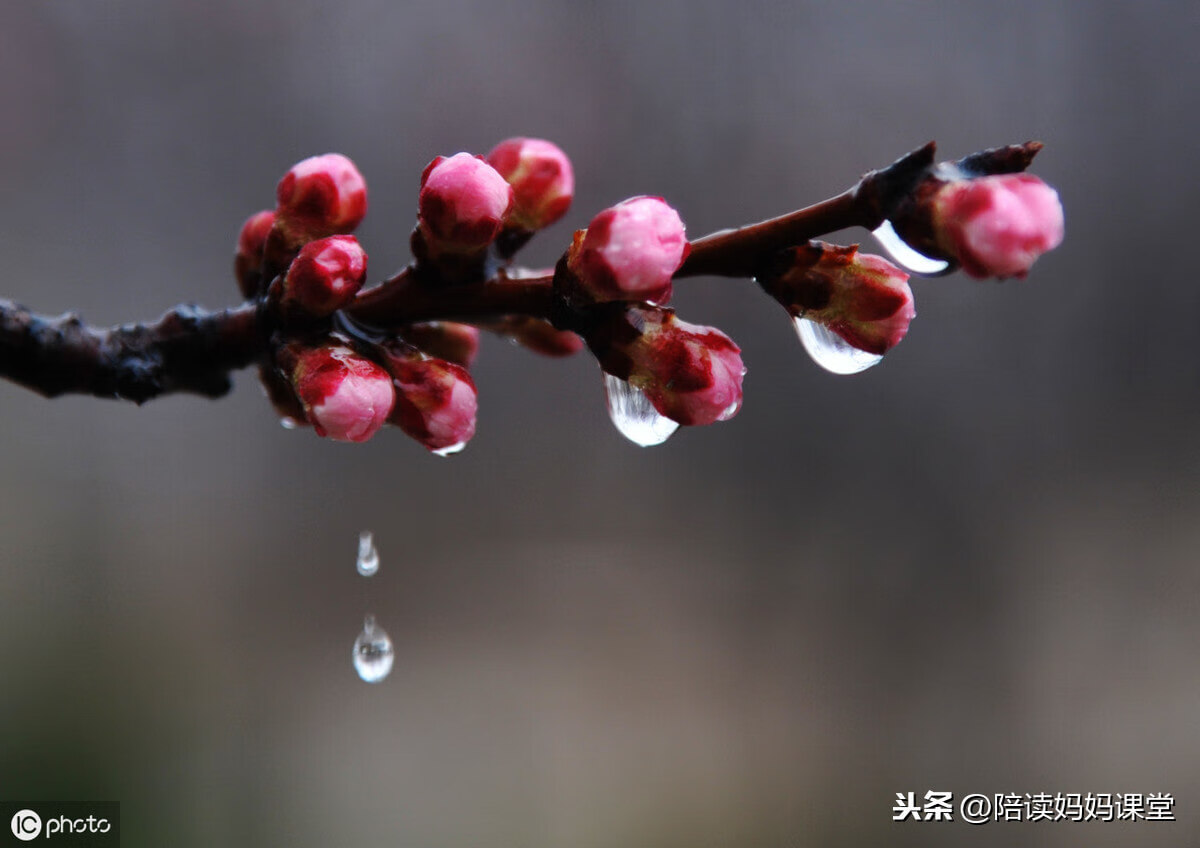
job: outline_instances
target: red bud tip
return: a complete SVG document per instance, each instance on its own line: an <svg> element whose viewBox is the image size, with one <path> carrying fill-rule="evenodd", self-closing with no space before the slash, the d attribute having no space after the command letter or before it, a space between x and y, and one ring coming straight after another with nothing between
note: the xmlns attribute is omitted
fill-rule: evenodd
<svg viewBox="0 0 1200 848"><path fill-rule="evenodd" d="M487 160L514 189L514 204L506 222L507 226L531 232L545 227L561 218L569 208L574 193L574 174L570 161L563 151L549 141L529 138L512 138L498 144L488 155Z"/></svg>

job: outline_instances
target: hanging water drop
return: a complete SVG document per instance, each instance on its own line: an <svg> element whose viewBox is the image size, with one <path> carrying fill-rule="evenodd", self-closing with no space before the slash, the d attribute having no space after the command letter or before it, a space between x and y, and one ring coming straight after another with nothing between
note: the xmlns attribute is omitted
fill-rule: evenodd
<svg viewBox="0 0 1200 848"><path fill-rule="evenodd" d="M280 417L280 424L284 429L291 430L296 430L301 424L295 419L288 416Z"/></svg>
<svg viewBox="0 0 1200 848"><path fill-rule="evenodd" d="M378 570L380 563L379 555L373 541L373 534L369 531L362 531L359 536L356 568L359 574L365 577L373 576Z"/></svg>
<svg viewBox="0 0 1200 848"><path fill-rule="evenodd" d="M379 683L391 673L394 661L394 648L390 637L376 623L373 615L367 615L364 620L363 629L355 641L353 649L353 662L355 670L361 679L368 683Z"/></svg>
<svg viewBox="0 0 1200 848"><path fill-rule="evenodd" d="M840 375L847 375L861 372L877 364L883 357L854 347L822 325L807 319L798 317L793 320L796 331L804 348L815 363L829 372Z"/></svg>
<svg viewBox="0 0 1200 848"><path fill-rule="evenodd" d="M447 457L461 452L466 446L468 442L466 441L462 441L437 450L433 450L432 453L441 457Z"/></svg>
<svg viewBox="0 0 1200 848"><path fill-rule="evenodd" d="M950 263L944 260L929 257L916 250L904 241L895 231L890 221L886 220L878 227L872 233L882 247L899 266L910 273L925 276L937 276L950 269Z"/></svg>
<svg viewBox="0 0 1200 848"><path fill-rule="evenodd" d="M626 381L606 373L604 377L608 410L611 420L621 434L639 446L646 447L663 443L679 428L678 423L660 414L643 392Z"/></svg>

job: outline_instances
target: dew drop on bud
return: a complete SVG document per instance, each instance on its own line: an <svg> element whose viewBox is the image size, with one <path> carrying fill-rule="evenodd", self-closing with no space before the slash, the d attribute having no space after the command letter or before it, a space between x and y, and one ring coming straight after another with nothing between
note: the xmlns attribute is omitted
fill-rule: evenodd
<svg viewBox="0 0 1200 848"><path fill-rule="evenodd" d="M369 531L362 531L359 536L356 566L357 571L361 576L368 577L377 573L380 563L379 555L373 541L373 534Z"/></svg>
<svg viewBox="0 0 1200 848"><path fill-rule="evenodd" d="M394 661L394 649L391 639L376 623L373 615L367 615L364 620L363 629L355 641L353 649L353 662L355 670L361 679L368 683L377 683L383 681L391 672Z"/></svg>
<svg viewBox="0 0 1200 848"><path fill-rule="evenodd" d="M796 317L793 321L798 336L805 350L817 365L834 374L847 375L861 372L877 364L883 357L854 347L819 323L804 318Z"/></svg>
<svg viewBox="0 0 1200 848"><path fill-rule="evenodd" d="M434 454L441 457L450 456L459 453L464 450L464 449L468 443L467 441L462 441L443 448L431 451Z"/></svg>
<svg viewBox="0 0 1200 848"><path fill-rule="evenodd" d="M301 424L293 418L288 416L280 417L280 425L287 430L296 430Z"/></svg>
<svg viewBox="0 0 1200 848"><path fill-rule="evenodd" d="M936 276L952 270L949 262L924 255L905 242L895 231L890 221L886 220L871 233L896 264L909 273L924 276Z"/></svg>
<svg viewBox="0 0 1200 848"><path fill-rule="evenodd" d="M621 434L637 445L647 447L663 443L679 428L678 423L660 414L643 392L626 381L606 373L604 377L608 410L612 422Z"/></svg>

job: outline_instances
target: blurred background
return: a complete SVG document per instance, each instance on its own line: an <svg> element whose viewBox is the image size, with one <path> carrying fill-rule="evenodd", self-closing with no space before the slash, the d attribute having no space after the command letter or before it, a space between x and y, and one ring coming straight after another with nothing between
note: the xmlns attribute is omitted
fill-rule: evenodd
<svg viewBox="0 0 1200 848"><path fill-rule="evenodd" d="M464 454L442 460L393 430L357 447L283 430L249 372L221 402L174 396L142 407L83 398L49 401L5 383L0 397L0 800L120 800L125 846L818 846L1177 846L1200 841L1200 406L1194 237L1200 217L1196 174L1200 15L1195 3L556 3L113 0L18 0L0 27L1 294L51 314L74 308L98 325L148 319L185 300L219 308L238 300L229 267L240 222L273 201L274 182L297 159L335 149L354 158L371 186L371 212L360 231L376 279L405 263L420 171L434 155L486 150L510 134L549 137L573 157L579 185L573 211L526 250L528 264L549 264L596 211L632 194L663 194L696 235L782 213L830 195L932 137L947 157L1033 137L1047 143L1033 170L1059 189L1067 211L1067 240L1023 281L914 280L919 314L907 339L875 370L836 378L809 362L782 311L747 281L698 280L676 287L682 317L720 326L744 347L746 407L731 423L681 432L661 448L637 449L610 426L593 360L548 361L488 336L474 370L480 393L479 434ZM896 792L1173 793L1177 823L892 823ZM395 671L376 687L355 677L349 651L368 611L396 642ZM353 570L357 534L374 530L383 568L368 581Z"/></svg>

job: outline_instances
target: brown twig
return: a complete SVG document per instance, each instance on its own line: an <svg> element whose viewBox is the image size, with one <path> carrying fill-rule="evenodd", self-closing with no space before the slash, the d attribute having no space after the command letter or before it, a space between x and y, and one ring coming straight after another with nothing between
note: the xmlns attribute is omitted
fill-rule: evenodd
<svg viewBox="0 0 1200 848"><path fill-rule="evenodd" d="M216 399L231 390L230 371L252 364L263 348L255 305L209 313L194 306L175 307L153 323L98 329L87 326L74 313L56 317L39 316L12 301L0 300L0 375L49 398L73 392L140 403L166 393L188 392Z"/></svg>

